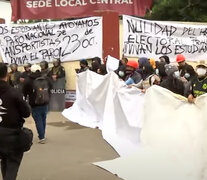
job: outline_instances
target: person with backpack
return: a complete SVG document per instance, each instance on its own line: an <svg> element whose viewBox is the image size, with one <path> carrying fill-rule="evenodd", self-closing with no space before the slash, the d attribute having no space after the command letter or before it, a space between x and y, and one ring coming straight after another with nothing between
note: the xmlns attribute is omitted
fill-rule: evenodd
<svg viewBox="0 0 207 180"><path fill-rule="evenodd" d="M31 106L32 112L32 116L35 122L38 135L39 139L39 143L44 144L45 142L46 119L48 111L48 107L50 96L50 90L52 89L52 85L48 77L42 76L41 73L41 66L35 64L31 66L31 74L23 86L23 93L26 99L28 95L28 97L30 106Z"/></svg>
<svg viewBox="0 0 207 180"><path fill-rule="evenodd" d="M8 80L7 65L4 63L0 63L0 156L1 168L2 176L3 180L16 180L18 172L23 156L24 152L21 148L19 138L19 134L22 128L25 121L24 118L30 117L30 110L28 104L24 101L21 93L16 89L12 87L8 84Z"/></svg>

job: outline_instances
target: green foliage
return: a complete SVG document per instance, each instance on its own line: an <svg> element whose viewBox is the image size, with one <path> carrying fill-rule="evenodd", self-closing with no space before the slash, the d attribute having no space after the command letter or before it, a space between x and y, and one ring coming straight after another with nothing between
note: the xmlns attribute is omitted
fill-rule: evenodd
<svg viewBox="0 0 207 180"><path fill-rule="evenodd" d="M158 20L177 21L186 21L203 22L207 22L207 11L206 13L207 5L207 1L205 0L155 0L151 11L146 14L145 18L153 20Z"/></svg>

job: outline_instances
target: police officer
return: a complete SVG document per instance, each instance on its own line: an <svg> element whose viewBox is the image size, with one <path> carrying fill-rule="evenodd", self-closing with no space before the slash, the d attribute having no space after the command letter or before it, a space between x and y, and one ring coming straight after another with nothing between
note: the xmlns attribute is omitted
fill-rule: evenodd
<svg viewBox="0 0 207 180"><path fill-rule="evenodd" d="M49 69L48 62L46 61L41 61L40 64L42 77L43 76L45 76L43 77L48 76L50 70Z"/></svg>
<svg viewBox="0 0 207 180"><path fill-rule="evenodd" d="M9 82L12 87L13 85L13 87L18 89L19 87L20 82L21 72L18 71L18 65L14 63L10 64L10 66L11 71L9 73Z"/></svg>
<svg viewBox="0 0 207 180"><path fill-rule="evenodd" d="M65 89L65 70L63 66L61 66L61 62L60 59L54 59L53 62L53 66L51 70L48 75L52 80L53 82L53 88L56 89Z"/></svg>
<svg viewBox="0 0 207 180"><path fill-rule="evenodd" d="M24 67L24 72L21 74L20 81L22 84L25 80L25 79L29 77L31 73L31 64L30 63L26 63L22 66Z"/></svg>
<svg viewBox="0 0 207 180"><path fill-rule="evenodd" d="M207 66L204 64L200 64L196 66L196 68L197 78L194 78L191 83L190 92L188 96L188 100L190 103L194 103L196 98L197 97L206 93L207 93Z"/></svg>

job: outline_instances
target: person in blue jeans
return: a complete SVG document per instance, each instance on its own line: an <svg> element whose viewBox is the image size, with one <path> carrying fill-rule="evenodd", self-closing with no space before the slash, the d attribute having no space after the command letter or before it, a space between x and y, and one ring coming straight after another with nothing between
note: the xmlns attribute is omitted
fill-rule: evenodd
<svg viewBox="0 0 207 180"><path fill-rule="evenodd" d="M37 131L38 132L39 142L39 143L44 144L45 142L45 135L46 125L46 121L48 110L48 105L49 101L41 103L37 103L37 98L36 100L37 94L35 87L36 79L40 79L41 77L47 81L47 86L48 86L47 90L50 95L50 91L52 88L52 84L48 77L43 77L41 74L41 67L38 65L34 64L31 68L31 72L32 72L28 79L25 82L23 86L23 93L25 98L27 98L28 97L32 112L32 116L35 122Z"/></svg>

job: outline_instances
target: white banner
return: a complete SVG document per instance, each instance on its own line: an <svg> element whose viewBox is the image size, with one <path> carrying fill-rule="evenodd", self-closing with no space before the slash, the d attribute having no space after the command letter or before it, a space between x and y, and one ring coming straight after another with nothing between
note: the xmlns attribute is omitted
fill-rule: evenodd
<svg viewBox="0 0 207 180"><path fill-rule="evenodd" d="M94 163L97 165L117 175L122 179L129 180L207 180L207 142L205 138L207 135L206 107L207 109L207 94L197 97L195 104L191 104L182 98L181 100L174 94L166 89L156 86L152 86L147 90L143 107L143 123L140 137L141 141L139 150L137 152L126 157L123 157L110 161ZM136 112L136 107L130 106L135 109Z"/></svg>
<svg viewBox="0 0 207 180"><path fill-rule="evenodd" d="M176 54L183 54L187 60L194 61L199 60L203 60L207 59L205 54L207 51L207 26L202 25L182 24L170 22L160 21L150 21L134 17L128 16L123 16L123 52L125 56L134 57L146 57L158 59L161 55L166 55L170 57L171 61L175 61Z"/></svg>
<svg viewBox="0 0 207 180"><path fill-rule="evenodd" d="M84 58L91 58L97 56L102 58L102 17L91 17L87 18L69 21L51 22L45 22L32 24L22 25L0 25L0 48L3 52L2 54L4 62L11 63L23 64L27 62L34 64L39 62L43 60L50 62L55 58L59 58L63 61L78 60Z"/></svg>
<svg viewBox="0 0 207 180"><path fill-rule="evenodd" d="M121 156L129 154L136 151L139 146L139 142L140 132L142 125L141 119L142 113L141 114L144 97L143 93L135 87L129 88L125 85L124 81L120 80L116 74L112 72L104 76L98 74L88 70L88 71L81 73L77 74L76 100L72 107L64 110L62 114L69 120L79 124L85 126L93 128L98 127L102 129L102 133L103 137Z"/></svg>

